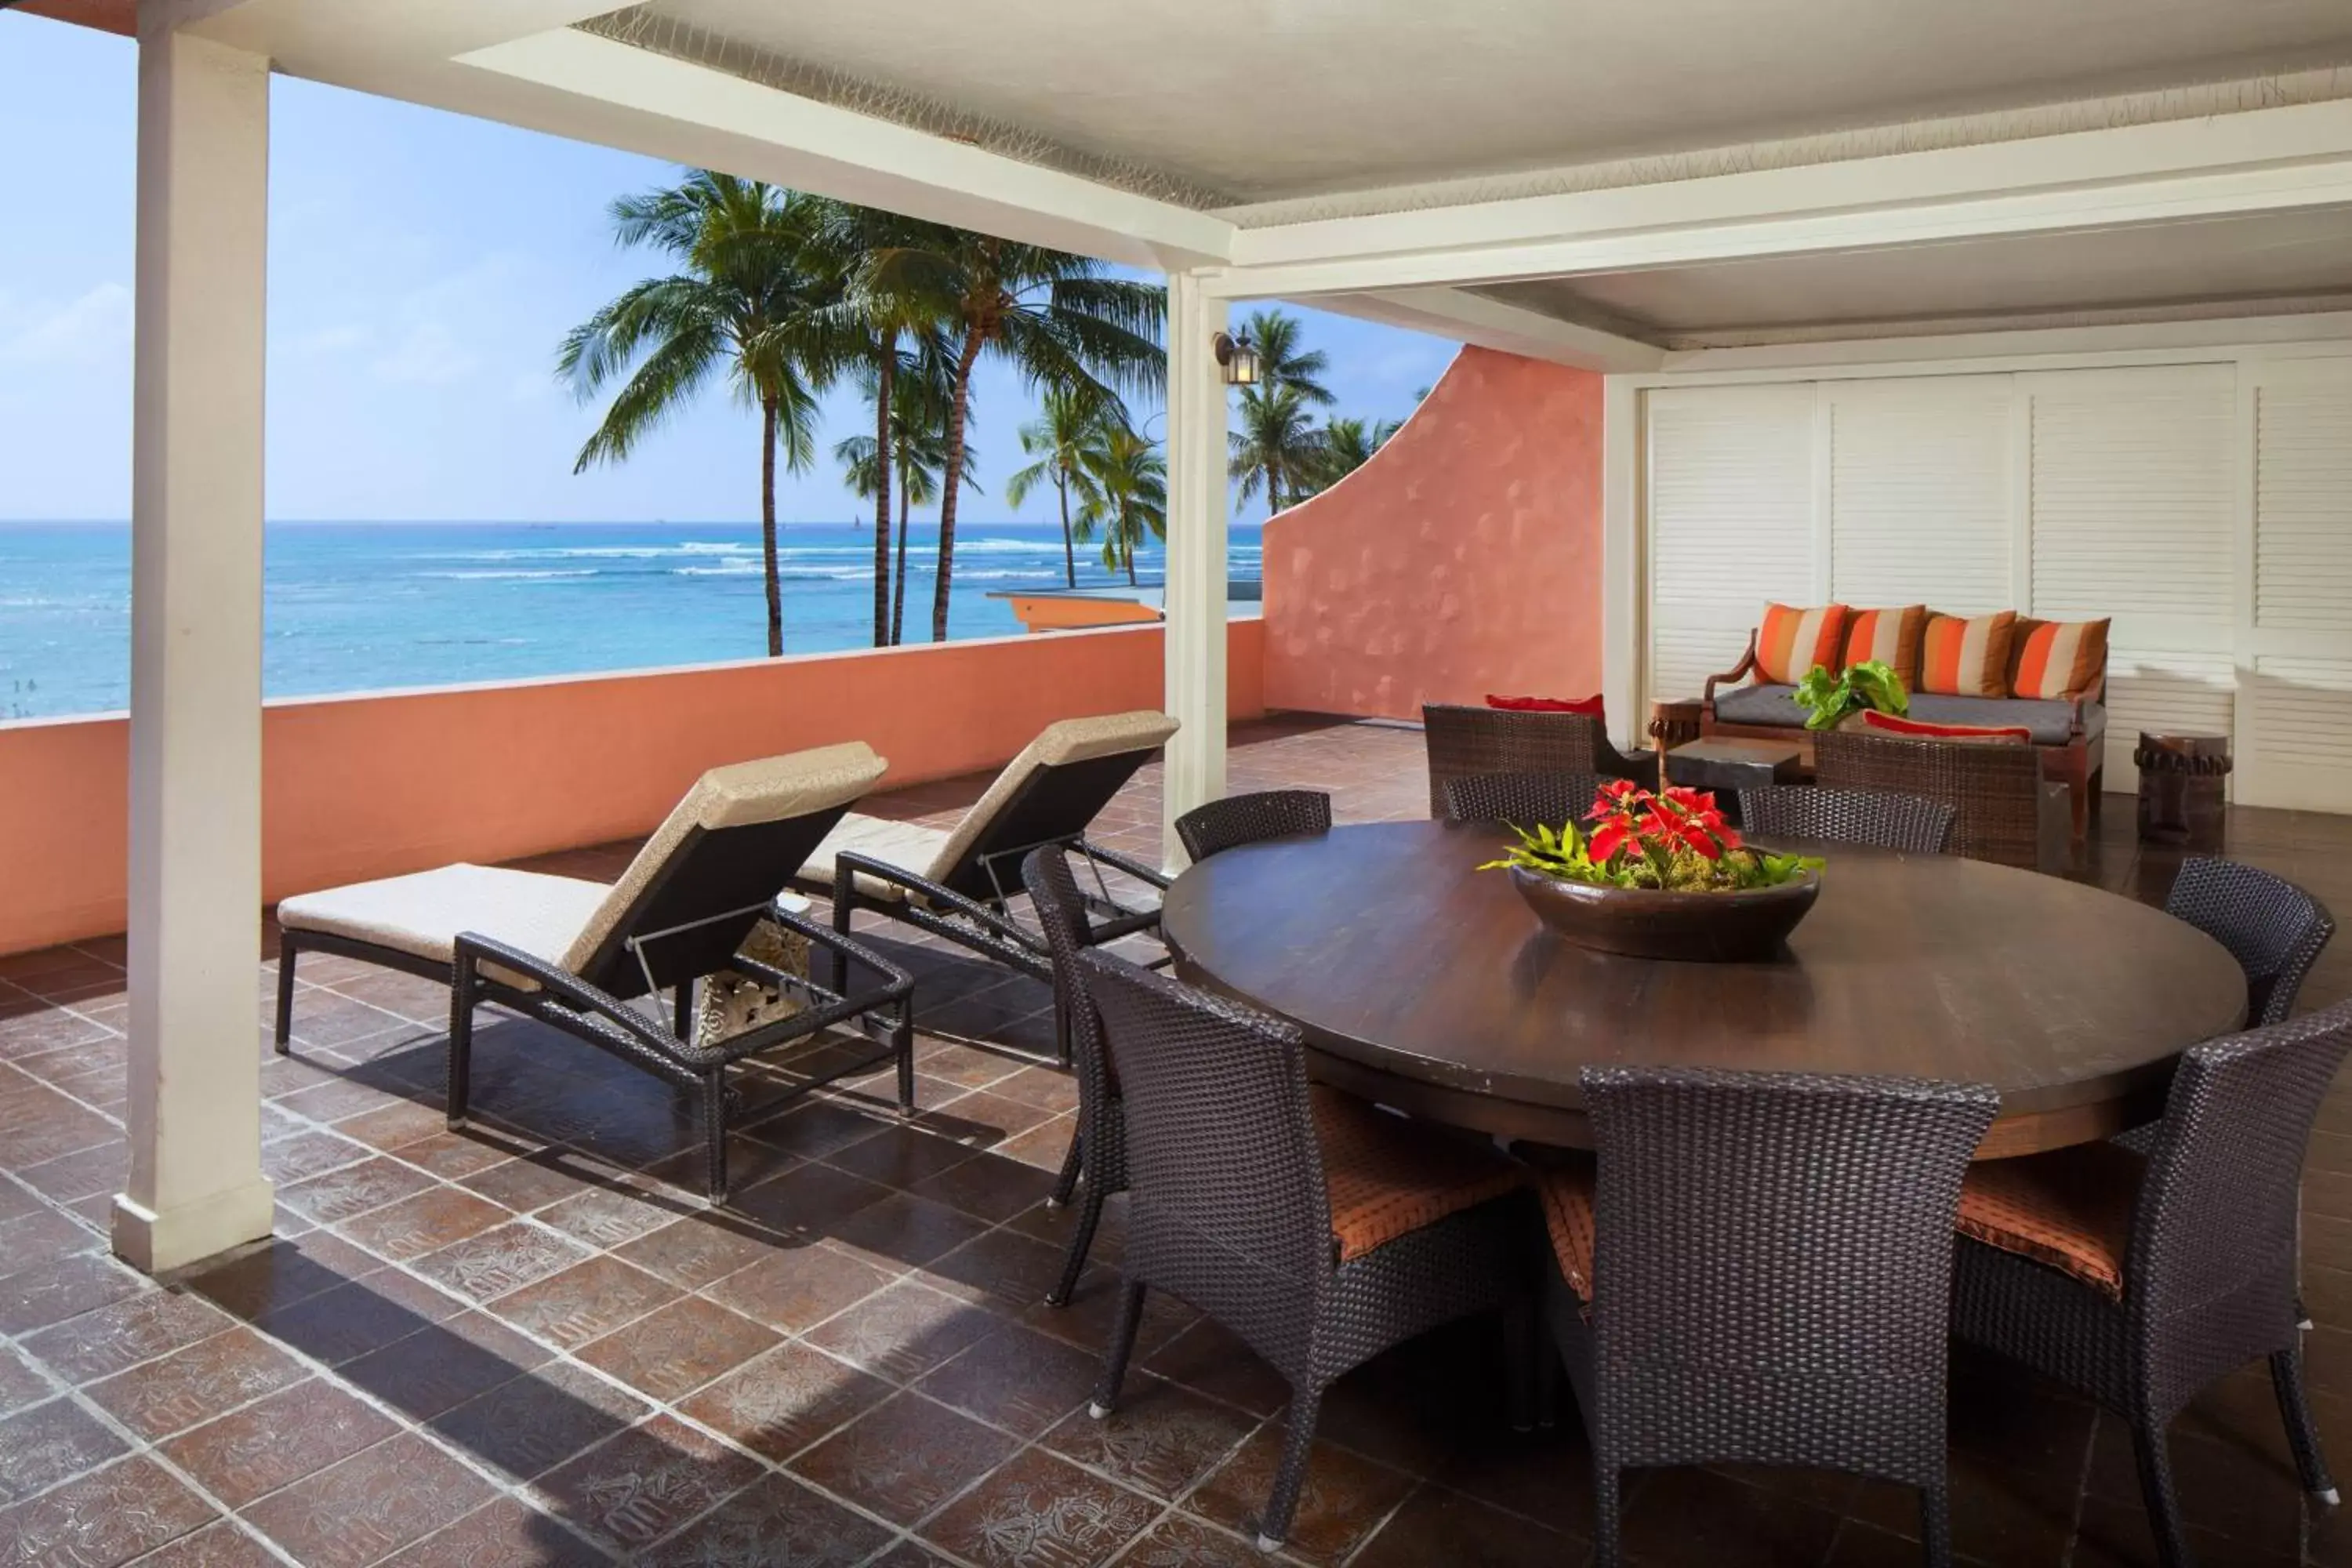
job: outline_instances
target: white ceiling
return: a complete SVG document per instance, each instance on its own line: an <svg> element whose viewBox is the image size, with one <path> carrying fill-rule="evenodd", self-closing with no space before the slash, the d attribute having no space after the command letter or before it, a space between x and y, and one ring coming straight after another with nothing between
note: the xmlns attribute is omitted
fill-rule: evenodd
<svg viewBox="0 0 2352 1568"><path fill-rule="evenodd" d="M1012 125L1088 155L1130 161L1240 201L1269 200L1697 149L2352 63L2352 0L860 0L849 5L778 4L776 0L657 0L639 9L796 63Z"/></svg>
<svg viewBox="0 0 2352 1568"><path fill-rule="evenodd" d="M1675 349L2122 319L2241 316L2281 310L2352 308L2352 206L2261 213L2245 216L1600 274L1500 285L1479 290L1491 298Z"/></svg>

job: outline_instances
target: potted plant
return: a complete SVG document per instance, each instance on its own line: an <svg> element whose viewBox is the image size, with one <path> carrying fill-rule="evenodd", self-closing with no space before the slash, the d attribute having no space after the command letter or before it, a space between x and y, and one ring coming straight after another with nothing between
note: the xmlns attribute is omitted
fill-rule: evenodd
<svg viewBox="0 0 2352 1568"><path fill-rule="evenodd" d="M1804 726L1810 731L1824 731L1837 727L1846 718L1866 708L1899 716L1908 713L1908 697L1898 673L1885 662L1874 660L1856 663L1833 676L1825 666L1816 665L1806 674L1794 691L1794 700L1811 710Z"/></svg>
<svg viewBox="0 0 2352 1568"><path fill-rule="evenodd" d="M1642 957L1704 961L1744 961L1770 956L1802 919L1819 893L1822 860L1749 847L1725 820L1712 794L1675 786L1655 795L1624 779L1601 785L1585 819L1589 826L1513 828L1519 843L1479 869L1507 869L1518 891L1543 923L1570 942L1594 950Z"/></svg>

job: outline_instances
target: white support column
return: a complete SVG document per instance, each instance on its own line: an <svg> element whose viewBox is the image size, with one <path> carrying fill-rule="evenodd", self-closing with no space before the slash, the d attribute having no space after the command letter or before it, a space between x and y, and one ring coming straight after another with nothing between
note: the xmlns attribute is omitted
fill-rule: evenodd
<svg viewBox="0 0 2352 1568"><path fill-rule="evenodd" d="M273 1194L260 1169L258 1009L264 326L269 76L266 58L170 30L170 5L145 0L141 8L138 123L130 864L129 1187L115 1200L114 1250L139 1268L158 1273L270 1233Z"/></svg>
<svg viewBox="0 0 2352 1568"><path fill-rule="evenodd" d="M1228 303L1206 294L1197 273L1176 272L1169 279L1167 426L1168 517L1164 658L1166 708L1181 724L1167 748L1163 795L1163 860L1171 869L1185 863L1172 824L1181 813L1223 795L1226 767L1228 536L1227 402L1223 373L1213 353L1212 338L1227 326Z"/></svg>

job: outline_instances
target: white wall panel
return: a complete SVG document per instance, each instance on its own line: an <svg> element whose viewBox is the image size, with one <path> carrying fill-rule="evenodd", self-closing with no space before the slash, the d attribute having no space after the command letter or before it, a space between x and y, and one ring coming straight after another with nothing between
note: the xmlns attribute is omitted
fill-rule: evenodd
<svg viewBox="0 0 2352 1568"><path fill-rule="evenodd" d="M2257 627L2343 633L2352 630L2352 367L2329 366L2335 375L2305 374L2291 381L2260 385L2256 393L2256 453L2255 621Z"/></svg>
<svg viewBox="0 0 2352 1568"><path fill-rule="evenodd" d="M1832 596L1857 608L1922 604L1958 614L1980 614L2012 606L2010 426L2011 380L2006 376L1950 376L1860 381L1829 386Z"/></svg>

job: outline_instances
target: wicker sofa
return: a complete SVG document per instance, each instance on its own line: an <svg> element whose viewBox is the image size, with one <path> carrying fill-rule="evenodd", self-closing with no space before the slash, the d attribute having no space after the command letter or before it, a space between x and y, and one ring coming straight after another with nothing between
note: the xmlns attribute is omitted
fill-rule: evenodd
<svg viewBox="0 0 2352 1568"><path fill-rule="evenodd" d="M2014 726L2028 729L2045 779L2067 786L2073 837L2084 837L2102 788L2107 714L2104 700L2105 668L2102 658L2096 677L2084 689L2050 700L2000 699L1916 692L1910 696L1910 716L1928 723L1995 727ZM1809 712L1794 700L1795 687L1759 679L1756 632L1751 632L1745 653L1734 668L1706 679L1701 700L1701 734L1781 740L1802 730Z"/></svg>

